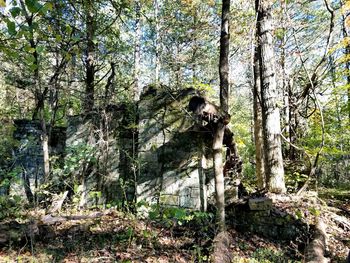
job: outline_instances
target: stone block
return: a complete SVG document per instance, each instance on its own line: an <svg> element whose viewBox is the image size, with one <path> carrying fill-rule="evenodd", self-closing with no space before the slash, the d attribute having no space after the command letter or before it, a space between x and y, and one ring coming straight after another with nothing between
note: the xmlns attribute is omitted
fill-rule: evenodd
<svg viewBox="0 0 350 263"><path fill-rule="evenodd" d="M262 197L260 198L253 198L249 199L248 203L249 205L250 210L256 211L269 210L272 208L272 199L266 197Z"/></svg>
<svg viewBox="0 0 350 263"><path fill-rule="evenodd" d="M181 195L179 199L179 206L184 208L199 209L200 209L200 202L199 198L191 198L190 196L186 195Z"/></svg>
<svg viewBox="0 0 350 263"><path fill-rule="evenodd" d="M161 195L160 198L160 203L166 205L175 206L179 206L179 196L175 195Z"/></svg>
<svg viewBox="0 0 350 263"><path fill-rule="evenodd" d="M198 188L192 188L191 191L191 197L194 198L199 198L200 196L200 189Z"/></svg>

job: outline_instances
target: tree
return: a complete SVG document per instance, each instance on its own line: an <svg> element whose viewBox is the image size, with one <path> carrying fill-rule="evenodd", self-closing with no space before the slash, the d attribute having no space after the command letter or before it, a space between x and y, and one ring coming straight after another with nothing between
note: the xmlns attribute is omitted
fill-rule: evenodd
<svg viewBox="0 0 350 263"><path fill-rule="evenodd" d="M229 88L229 60L228 62L229 54L229 27L230 5L230 0L223 0L222 5L221 36L220 34L220 59L219 63L220 85L220 106L222 111L228 113ZM225 191L224 180L222 158L223 136L224 136L225 124L221 122L219 122L214 134L213 145L214 171L215 175L216 202L218 213L218 218L219 230L224 231L226 227L225 224L225 198L224 193Z"/></svg>
<svg viewBox="0 0 350 263"><path fill-rule="evenodd" d="M255 155L256 167L256 172L257 184L259 189L264 189L266 186L266 181L264 167L264 158L263 137L262 116L261 93L260 69L259 66L259 59L260 47L255 43L254 47L253 62L253 71L254 75L253 92L253 107L254 129Z"/></svg>
<svg viewBox="0 0 350 263"><path fill-rule="evenodd" d="M277 86L274 56L273 35L273 30L272 26L273 22L272 15L272 1L268 0L256 0L255 4L257 15L257 26L259 62L262 109L262 118L264 147L265 169L267 184L270 191L276 193L282 193L286 191L284 179L284 172L281 141L280 113L277 103Z"/></svg>
<svg viewBox="0 0 350 263"><path fill-rule="evenodd" d="M134 96L133 96L135 103L139 100L141 88L140 85L140 68L141 48L141 4L139 0L135 0L135 16L136 14L135 23L135 35L134 46L135 44L134 51L134 82L133 84L134 88L133 92Z"/></svg>
<svg viewBox="0 0 350 263"><path fill-rule="evenodd" d="M84 104L84 111L87 113L93 110L94 104L95 82L94 84L95 78L95 52L96 48L95 43L96 22L95 17L94 1L90 0L86 0L84 3L86 19L85 21L86 29L86 56L85 60L86 70L86 76Z"/></svg>

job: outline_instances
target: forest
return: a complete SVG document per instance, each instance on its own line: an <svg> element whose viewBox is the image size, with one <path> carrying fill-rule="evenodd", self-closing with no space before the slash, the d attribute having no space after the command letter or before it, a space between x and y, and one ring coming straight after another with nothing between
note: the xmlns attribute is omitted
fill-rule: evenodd
<svg viewBox="0 0 350 263"><path fill-rule="evenodd" d="M350 0L62 0L0 0L0 262L214 262L218 263L293 262L350 262Z"/></svg>

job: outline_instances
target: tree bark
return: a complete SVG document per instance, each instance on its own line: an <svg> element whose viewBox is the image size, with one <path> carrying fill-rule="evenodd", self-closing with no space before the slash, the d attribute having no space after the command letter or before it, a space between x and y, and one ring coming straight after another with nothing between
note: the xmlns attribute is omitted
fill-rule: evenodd
<svg viewBox="0 0 350 263"><path fill-rule="evenodd" d="M313 238L313 239L308 245L306 248L305 262L310 263L324 263L329 262L324 256L324 255L326 248L326 226L321 220L316 224L314 233Z"/></svg>
<svg viewBox="0 0 350 263"><path fill-rule="evenodd" d="M254 48L253 63L254 80L253 91L253 100L254 122L254 135L255 149L256 171L257 183L259 190L266 188L266 181L264 167L263 135L262 124L262 115L261 98L260 94L261 94L259 60L258 54L260 53L259 46L256 45Z"/></svg>
<svg viewBox="0 0 350 263"><path fill-rule="evenodd" d="M154 5L155 11L154 9L155 23L155 84L157 85L159 84L159 80L160 62L160 54L159 43L160 45L159 36L159 7L158 0L154 0Z"/></svg>
<svg viewBox="0 0 350 263"><path fill-rule="evenodd" d="M350 123L350 62L348 59L345 63L345 67L347 90L347 103L348 119ZM342 20L343 20L342 22L343 38L349 38L349 34L346 25L346 17L350 15L348 13L347 15L343 15ZM344 50L344 54L347 58L350 54L350 44L347 42L348 43L345 48Z"/></svg>
<svg viewBox="0 0 350 263"><path fill-rule="evenodd" d="M86 56L86 71L85 90L84 105L83 105L85 114L92 111L94 106L94 95L95 65L94 57L95 53L95 49L96 49L94 41L95 33L95 23L93 5L93 0L87 0L85 8L86 10L86 37L87 41Z"/></svg>
<svg viewBox="0 0 350 263"><path fill-rule="evenodd" d="M222 4L222 18L221 25L220 48L219 73L220 75L220 106L222 111L226 113L228 112L229 86L229 65L228 61L229 53L229 24L230 4L230 0L223 0ZM225 127L224 123L218 122L217 129L215 130L213 144L214 171L215 175L216 202L218 211L217 218L220 231L224 231L226 227L225 222L225 204L224 189L225 191L224 180L222 158L222 154L223 140Z"/></svg>
<svg viewBox="0 0 350 263"><path fill-rule="evenodd" d="M134 65L134 89L133 94L134 94L133 98L135 102L139 101L140 95L140 85L139 81L140 73L140 61L141 53L140 49L141 45L141 22L140 24L141 18L140 20L141 12L141 4L139 0L135 1L135 11L136 15L135 24L135 34Z"/></svg>
<svg viewBox="0 0 350 263"><path fill-rule="evenodd" d="M219 64L220 86L220 104L221 108L224 112L228 113L229 93L229 60L228 62L229 56L229 37L230 39L229 30L229 26L230 4L230 0L223 0L222 11L221 33L220 40L220 59Z"/></svg>
<svg viewBox="0 0 350 263"><path fill-rule="evenodd" d="M214 163L215 185L216 196L217 216L217 220L220 231L224 231L226 229L225 218L225 200L224 191L225 191L224 180L223 169L222 152L224 132L224 126L222 123L218 123L218 127L216 129L214 134L213 145L213 157Z"/></svg>
<svg viewBox="0 0 350 263"><path fill-rule="evenodd" d="M225 231L226 232L221 232L214 238L213 243L213 253L211 257L211 261L209 262L218 263L228 263L233 262L233 257L234 259L232 252L230 248L234 242L234 240L231 234L230 233Z"/></svg>
<svg viewBox="0 0 350 263"><path fill-rule="evenodd" d="M263 119L264 157L265 159L265 172L269 189L271 192L278 193L284 193L286 190L284 179L284 171L282 153L281 140L280 113L277 104L277 85L275 72L275 67L273 43L272 12L272 1L266 0L256 0L257 22L257 31L260 50L259 58L260 66L261 92Z"/></svg>

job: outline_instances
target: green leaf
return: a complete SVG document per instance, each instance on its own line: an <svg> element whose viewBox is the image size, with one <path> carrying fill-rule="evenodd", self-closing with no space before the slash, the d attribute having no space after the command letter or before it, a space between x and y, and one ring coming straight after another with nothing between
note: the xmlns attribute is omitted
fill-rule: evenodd
<svg viewBox="0 0 350 263"><path fill-rule="evenodd" d="M25 3L28 9L31 13L35 13L42 9L43 6L36 0L25 0Z"/></svg>
<svg viewBox="0 0 350 263"><path fill-rule="evenodd" d="M19 56L18 52L10 52L9 54L12 58L17 59L19 58Z"/></svg>
<svg viewBox="0 0 350 263"><path fill-rule="evenodd" d="M37 46L36 49L37 53L41 54L42 53L44 52L45 48L44 46Z"/></svg>
<svg viewBox="0 0 350 263"><path fill-rule="evenodd" d="M31 64L33 65L29 65L29 69L32 71L34 71L38 68L37 64Z"/></svg>
<svg viewBox="0 0 350 263"><path fill-rule="evenodd" d="M53 4L51 3L46 3L39 9L39 13L42 15L45 15L49 10L52 11L53 9Z"/></svg>
<svg viewBox="0 0 350 263"><path fill-rule="evenodd" d="M17 34L16 27L15 23L12 21L7 21L7 25L9 34L11 35L15 35Z"/></svg>
<svg viewBox="0 0 350 263"><path fill-rule="evenodd" d="M27 64L29 65L34 64L35 60L34 56L30 55L28 56L26 56L25 59Z"/></svg>
<svg viewBox="0 0 350 263"><path fill-rule="evenodd" d="M69 34L73 33L72 32L72 28L68 23L66 26L66 32Z"/></svg>
<svg viewBox="0 0 350 263"><path fill-rule="evenodd" d="M52 11L53 9L53 4L48 2L49 3L45 3L44 5L48 10Z"/></svg>
<svg viewBox="0 0 350 263"><path fill-rule="evenodd" d="M27 44L24 48L25 51L29 53L34 53L36 49L28 45Z"/></svg>
<svg viewBox="0 0 350 263"><path fill-rule="evenodd" d="M6 1L4 0L0 0L0 7L4 7L5 9L6 5Z"/></svg>
<svg viewBox="0 0 350 263"><path fill-rule="evenodd" d="M80 41L80 37L78 36L73 36L72 39L75 43L76 42Z"/></svg>
<svg viewBox="0 0 350 263"><path fill-rule="evenodd" d="M303 212L302 214L301 210L298 209L295 213L296 218L298 219L302 219L303 217Z"/></svg>
<svg viewBox="0 0 350 263"><path fill-rule="evenodd" d="M13 18L17 17L21 12L21 8L17 7L14 7L9 10Z"/></svg>
<svg viewBox="0 0 350 263"><path fill-rule="evenodd" d="M36 12L34 0L25 0L25 3L29 11L33 13Z"/></svg>
<svg viewBox="0 0 350 263"><path fill-rule="evenodd" d="M63 41L62 40L62 36L57 34L55 37L57 42Z"/></svg>
<svg viewBox="0 0 350 263"><path fill-rule="evenodd" d="M310 209L309 207L309 212L313 215L317 217L321 214L320 210L316 209L315 207L311 207Z"/></svg>

